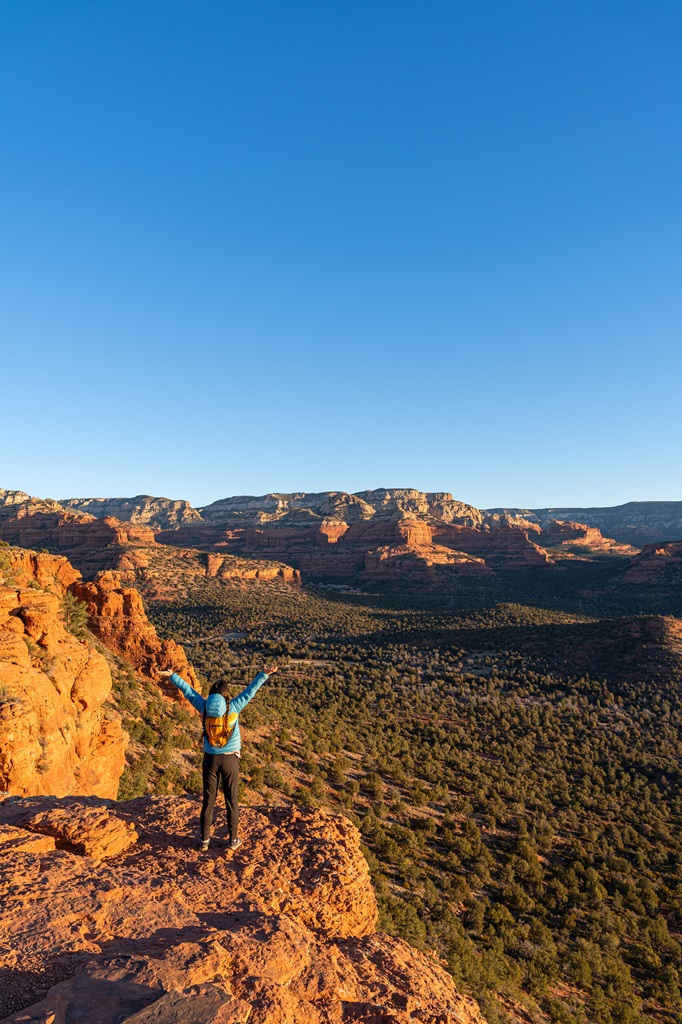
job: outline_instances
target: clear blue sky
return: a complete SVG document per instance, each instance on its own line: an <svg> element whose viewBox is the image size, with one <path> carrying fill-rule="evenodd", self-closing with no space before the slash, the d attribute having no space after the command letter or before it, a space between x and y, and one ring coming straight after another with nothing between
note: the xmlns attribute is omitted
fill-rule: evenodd
<svg viewBox="0 0 682 1024"><path fill-rule="evenodd" d="M682 257L682 6L675 0L207 0L4 0L0 8L0 322L3 427L0 485L49 496L166 494L201 504L234 493L403 486L449 491L477 505L610 504L632 499L681 499Z"/></svg>

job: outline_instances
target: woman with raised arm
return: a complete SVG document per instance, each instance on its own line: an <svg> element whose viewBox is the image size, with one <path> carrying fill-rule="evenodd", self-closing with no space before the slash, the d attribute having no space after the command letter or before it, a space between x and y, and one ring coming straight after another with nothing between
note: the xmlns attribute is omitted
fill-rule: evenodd
<svg viewBox="0 0 682 1024"><path fill-rule="evenodd" d="M199 848L202 852L208 851L219 779L222 778L229 828L229 850L235 850L242 844L238 836L239 807L238 802L238 787L241 740L238 716L269 676L277 671L277 665L270 665L259 672L248 686L234 699L229 700L229 684L225 682L216 683L211 689L208 698L204 698L176 673L169 670L159 672L161 676L170 678L172 682L202 716L203 726L203 797L200 821L201 834Z"/></svg>

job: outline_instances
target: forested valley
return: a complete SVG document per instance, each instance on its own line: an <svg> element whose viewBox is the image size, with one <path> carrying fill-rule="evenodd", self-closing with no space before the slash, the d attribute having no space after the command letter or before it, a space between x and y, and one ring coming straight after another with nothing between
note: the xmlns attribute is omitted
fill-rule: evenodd
<svg viewBox="0 0 682 1024"><path fill-rule="evenodd" d="M355 592L323 586L205 586L184 603L150 602L147 609L161 635L183 641L205 689L222 678L233 683L235 696L267 659L281 667L243 714L242 798L251 803L296 802L330 807L349 816L360 828L380 907L380 926L446 962L459 987L477 997L488 1021L555 1021L561 1024L636 1024L641 1021L682 1022L681 664L676 620L660 615L675 596L636 595L625 601L600 589L575 595L568 577L563 587L526 575L518 603L511 601L509 579L493 591L430 595ZM186 704L164 700L150 685L143 691L125 669L117 673L116 698L133 741L119 797L149 792L200 792L200 721Z"/></svg>

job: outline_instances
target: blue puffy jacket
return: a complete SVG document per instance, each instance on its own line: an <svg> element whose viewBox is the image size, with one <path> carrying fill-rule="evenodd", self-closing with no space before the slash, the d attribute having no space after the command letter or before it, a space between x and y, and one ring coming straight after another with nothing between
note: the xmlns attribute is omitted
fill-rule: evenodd
<svg viewBox="0 0 682 1024"><path fill-rule="evenodd" d="M212 694L206 699L177 674L173 673L170 678L172 682L203 717L204 710L207 716L220 717L228 710L228 705L223 696L219 694ZM229 711L239 714L253 697L269 676L264 672L259 672L251 683L235 698L229 701ZM211 754L219 754L238 753L241 748L241 738L238 718L228 742L224 747L212 747L205 736L203 742L205 752Z"/></svg>

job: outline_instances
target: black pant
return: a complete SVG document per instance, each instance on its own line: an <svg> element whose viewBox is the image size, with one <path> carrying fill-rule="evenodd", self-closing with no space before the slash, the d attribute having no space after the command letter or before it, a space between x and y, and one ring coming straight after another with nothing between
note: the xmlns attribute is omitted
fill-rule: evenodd
<svg viewBox="0 0 682 1024"><path fill-rule="evenodd" d="M209 840L214 813L214 806L218 788L218 780L222 778L231 841L237 837L239 816L238 799L239 757L235 754L214 754L204 753L203 766L203 798L201 814L201 834L204 841Z"/></svg>

